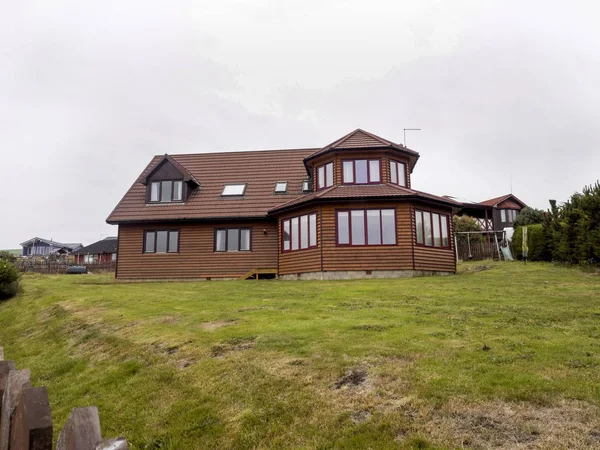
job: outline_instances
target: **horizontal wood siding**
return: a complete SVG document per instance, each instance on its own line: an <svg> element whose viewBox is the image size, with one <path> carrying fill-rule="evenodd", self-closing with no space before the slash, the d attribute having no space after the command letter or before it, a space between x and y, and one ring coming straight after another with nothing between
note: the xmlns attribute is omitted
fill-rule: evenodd
<svg viewBox="0 0 600 450"><path fill-rule="evenodd" d="M450 248L428 247L416 244L416 237L414 213L412 219L412 224L414 240L414 246L415 270L454 272L456 271L456 262L454 250L454 239L452 223L452 212L451 208L446 208L434 207L427 205L416 204L412 207L419 210L449 215L449 225L450 229L449 236Z"/></svg>
<svg viewBox="0 0 600 450"><path fill-rule="evenodd" d="M412 251L411 238L410 209L408 203L379 203L355 201L323 206L323 231L322 235L323 255L323 270L328 271L383 270L412 270ZM336 241L336 210L341 209L378 209L376 208L391 209L396 209L397 235L397 245L393 246L337 246Z"/></svg>
<svg viewBox="0 0 600 450"><path fill-rule="evenodd" d="M321 207L312 207L303 209L284 215L279 218L278 246L279 250L279 274L286 275L291 274L313 272L321 271ZM317 213L317 247L315 248L286 252L282 252L282 221L292 217L296 217L315 212Z"/></svg>
<svg viewBox="0 0 600 450"><path fill-rule="evenodd" d="M278 237L276 221L269 221L214 223L189 223L181 224L175 223L124 225L119 226L118 270L117 277L124 279L162 279L238 277L253 269L260 268L277 268L278 260ZM214 228L247 228L252 227L251 252L214 252ZM154 229L180 229L179 253L167 254L143 254L143 241L144 231Z"/></svg>

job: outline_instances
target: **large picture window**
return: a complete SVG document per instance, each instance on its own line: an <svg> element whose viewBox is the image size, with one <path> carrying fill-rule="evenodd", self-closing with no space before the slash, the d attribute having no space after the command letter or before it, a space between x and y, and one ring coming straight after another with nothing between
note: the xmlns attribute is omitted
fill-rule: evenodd
<svg viewBox="0 0 600 450"><path fill-rule="evenodd" d="M215 229L215 245L214 247L216 252L226 252L251 251L251 228L228 228L226 229Z"/></svg>
<svg viewBox="0 0 600 450"><path fill-rule="evenodd" d="M285 252L313 248L317 246L317 213L312 213L288 219L282 221L282 250Z"/></svg>
<svg viewBox="0 0 600 450"><path fill-rule="evenodd" d="M179 180L167 180L163 181L155 181L150 183L150 202L166 203L171 202L178 202L183 200L183 181Z"/></svg>
<svg viewBox="0 0 600 450"><path fill-rule="evenodd" d="M357 184L380 183L381 179L380 163L380 159L375 159L371 160L346 160L342 162L343 184Z"/></svg>
<svg viewBox="0 0 600 450"><path fill-rule="evenodd" d="M390 160L390 179L391 183L397 184L401 186L406 187L406 167L404 163L393 160Z"/></svg>
<svg viewBox="0 0 600 450"><path fill-rule="evenodd" d="M355 246L370 245L396 245L396 221L394 209L370 209L368 210L355 210L337 211L337 228L336 232L338 245L351 245Z"/></svg>
<svg viewBox="0 0 600 450"><path fill-rule="evenodd" d="M150 231L145 231L144 238L144 253L175 253L179 252L179 230L152 230Z"/></svg>
<svg viewBox="0 0 600 450"><path fill-rule="evenodd" d="M450 247L449 236L449 216L447 215L415 210L416 240L417 244L434 247Z"/></svg>
<svg viewBox="0 0 600 450"><path fill-rule="evenodd" d="M333 186L333 173L334 171L333 162L317 167L317 188L322 189Z"/></svg>

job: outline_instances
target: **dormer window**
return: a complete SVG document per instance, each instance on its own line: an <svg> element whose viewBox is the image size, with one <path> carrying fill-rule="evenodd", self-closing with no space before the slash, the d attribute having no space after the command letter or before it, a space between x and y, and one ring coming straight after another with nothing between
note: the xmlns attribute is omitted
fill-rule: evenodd
<svg viewBox="0 0 600 450"><path fill-rule="evenodd" d="M183 181L179 180L165 180L161 181L154 181L150 183L150 202L156 203L160 203L181 202L183 199Z"/></svg>
<svg viewBox="0 0 600 450"><path fill-rule="evenodd" d="M333 186L333 162L317 167L317 188L322 189L327 188Z"/></svg>
<svg viewBox="0 0 600 450"><path fill-rule="evenodd" d="M343 184L364 184L381 183L380 159L368 160L365 159L361 160L347 160L343 161Z"/></svg>
<svg viewBox="0 0 600 450"><path fill-rule="evenodd" d="M390 179L391 183L397 184L401 186L406 187L406 166L404 163L393 160L390 160Z"/></svg>
<svg viewBox="0 0 600 450"><path fill-rule="evenodd" d="M286 182L276 182L275 187L275 193L286 193L287 191L287 187L288 183Z"/></svg>
<svg viewBox="0 0 600 450"><path fill-rule="evenodd" d="M225 185L222 192L222 196L240 196L244 195L247 184L243 183L244 184L231 184Z"/></svg>

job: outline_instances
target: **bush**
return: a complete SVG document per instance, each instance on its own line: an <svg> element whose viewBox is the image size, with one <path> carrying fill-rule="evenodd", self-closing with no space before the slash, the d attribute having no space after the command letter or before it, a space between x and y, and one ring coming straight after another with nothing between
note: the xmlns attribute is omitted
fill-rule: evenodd
<svg viewBox="0 0 600 450"><path fill-rule="evenodd" d="M473 218L466 215L462 216L458 216L454 215L453 218L453 233L466 232L482 232L481 228L477 221ZM462 244L467 242L467 235L471 244L483 241L483 234L473 234L469 235L459 234L456 235L458 244Z"/></svg>
<svg viewBox="0 0 600 450"><path fill-rule="evenodd" d="M4 260L9 262L14 263L16 260L16 256L11 253L7 251L3 250L4 251L0 251L0 261Z"/></svg>
<svg viewBox="0 0 600 450"><path fill-rule="evenodd" d="M16 267L11 263L6 260L0 259L0 300L8 299L14 296L18 293L20 273Z"/></svg>
<svg viewBox="0 0 600 450"><path fill-rule="evenodd" d="M533 261L545 261L549 259L549 253L546 244L546 238L544 226L543 224L536 224L534 225L527 225L527 231L528 237L527 241L528 247L528 260ZM519 226L515 230L512 240L513 255L518 259L522 259L523 257L522 251L523 233L523 227Z"/></svg>
<svg viewBox="0 0 600 450"><path fill-rule="evenodd" d="M543 223L545 218L546 213L544 211L534 208L528 207L524 207L519 213L513 225L515 227L539 224Z"/></svg>

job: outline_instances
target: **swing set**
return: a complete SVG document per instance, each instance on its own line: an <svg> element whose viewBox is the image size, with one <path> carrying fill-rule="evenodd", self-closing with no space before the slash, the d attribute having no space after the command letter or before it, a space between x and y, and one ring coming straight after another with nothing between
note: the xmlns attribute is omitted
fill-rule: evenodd
<svg viewBox="0 0 600 450"><path fill-rule="evenodd" d="M484 259L488 258L500 260L513 260L510 249L506 243L506 239L502 239L503 245L501 246L498 240L498 232L494 231L470 231L466 232L454 232L455 255L457 263L462 256L462 260ZM459 246L459 236L466 236L466 248L462 241ZM473 236L480 236L476 243L472 241Z"/></svg>

